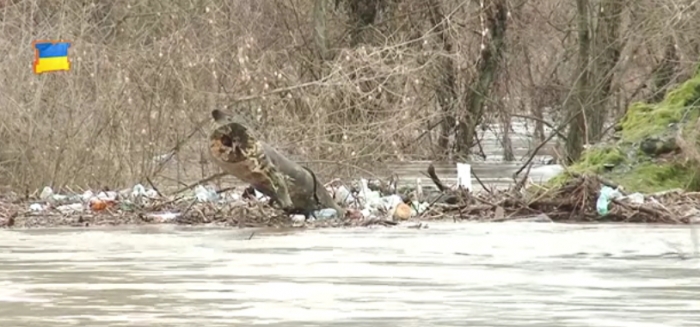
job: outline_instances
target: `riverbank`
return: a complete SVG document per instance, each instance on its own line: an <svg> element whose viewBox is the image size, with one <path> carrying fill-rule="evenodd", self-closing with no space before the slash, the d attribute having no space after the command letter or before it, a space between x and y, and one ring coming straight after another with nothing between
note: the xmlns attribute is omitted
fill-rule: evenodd
<svg viewBox="0 0 700 327"><path fill-rule="evenodd" d="M153 189L147 189L140 185L120 192L103 191L95 194L90 190L80 194L55 194L47 187L39 195L20 197L11 193L0 197L0 226L7 228L33 228L115 226L165 224L186 225L214 225L226 227L321 228L384 226L397 226L425 227L420 223L434 221L468 221L501 222L516 220L544 222L605 222L685 224L697 221L700 214L700 192L686 192L675 190L644 195L639 193L628 194L595 175L577 175L562 184L549 188L545 185L531 184L528 177L519 178L509 189L491 189L485 185L481 185L482 192L474 193L442 185L434 191L411 188L393 189L385 182L370 183L361 181L358 186L328 185L329 190L348 210L343 215L327 209L318 211L306 221L303 215L285 215L278 209L268 206L266 198L249 190L236 188L217 192L208 187L199 186L190 192L166 196ZM601 191L606 194L601 200Z"/></svg>
<svg viewBox="0 0 700 327"><path fill-rule="evenodd" d="M615 126L615 131L610 140L589 146L583 153L581 159L569 167L569 171L576 173L596 174L632 192L652 193L663 192L670 189L682 189L686 191L700 191L700 152L700 69L694 76L672 88L661 101L654 103L639 102L631 104L625 114ZM559 179L564 181L567 177L564 173Z"/></svg>

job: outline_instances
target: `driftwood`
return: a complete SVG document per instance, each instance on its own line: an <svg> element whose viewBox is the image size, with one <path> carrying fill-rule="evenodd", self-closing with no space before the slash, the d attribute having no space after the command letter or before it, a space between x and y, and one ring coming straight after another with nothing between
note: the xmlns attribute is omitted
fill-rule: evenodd
<svg viewBox="0 0 700 327"><path fill-rule="evenodd" d="M338 205L315 174L309 169L289 159L278 151L255 137L243 124L235 121L233 117L219 110L212 110L212 116L217 125L210 134L210 154L213 162L220 167L226 173L232 175L249 184L278 204L287 214L300 213L309 216L313 211L324 208L334 208L340 215L344 214L343 208Z"/></svg>

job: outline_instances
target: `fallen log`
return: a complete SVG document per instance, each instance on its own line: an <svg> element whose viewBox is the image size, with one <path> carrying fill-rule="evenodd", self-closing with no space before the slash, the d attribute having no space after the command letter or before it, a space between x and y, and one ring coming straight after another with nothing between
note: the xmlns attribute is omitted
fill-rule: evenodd
<svg viewBox="0 0 700 327"><path fill-rule="evenodd" d="M341 216L345 214L345 210L337 204L321 182L311 170L289 159L278 151L255 137L246 126L235 121L234 117L219 110L212 110L212 116L217 125L210 134L210 154L212 161L226 173L232 175L245 182L250 184L257 190L275 202L288 214L304 214L307 218L313 211L325 208L335 209Z"/></svg>

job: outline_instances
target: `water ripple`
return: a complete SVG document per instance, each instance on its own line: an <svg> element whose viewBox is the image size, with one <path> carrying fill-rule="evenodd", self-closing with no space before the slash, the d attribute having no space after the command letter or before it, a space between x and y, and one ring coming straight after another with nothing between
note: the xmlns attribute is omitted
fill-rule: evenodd
<svg viewBox="0 0 700 327"><path fill-rule="evenodd" d="M258 231L253 239L246 240L251 231L163 228L33 231L3 231L0 250L0 326L189 326L196 323L205 326L257 325L280 326L466 326L695 326L700 319L700 273L700 260L691 257L692 247L688 229L662 226L574 225L520 223L476 224L432 224L430 229L362 229L272 232Z"/></svg>

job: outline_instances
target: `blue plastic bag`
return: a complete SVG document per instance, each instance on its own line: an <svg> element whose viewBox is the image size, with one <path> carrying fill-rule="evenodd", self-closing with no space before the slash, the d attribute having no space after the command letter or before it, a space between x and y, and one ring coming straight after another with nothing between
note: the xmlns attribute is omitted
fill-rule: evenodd
<svg viewBox="0 0 700 327"><path fill-rule="evenodd" d="M623 195L619 191L608 186L602 186L599 192L599 196L597 200L596 208L599 215L606 216L609 212L609 205L612 200Z"/></svg>

